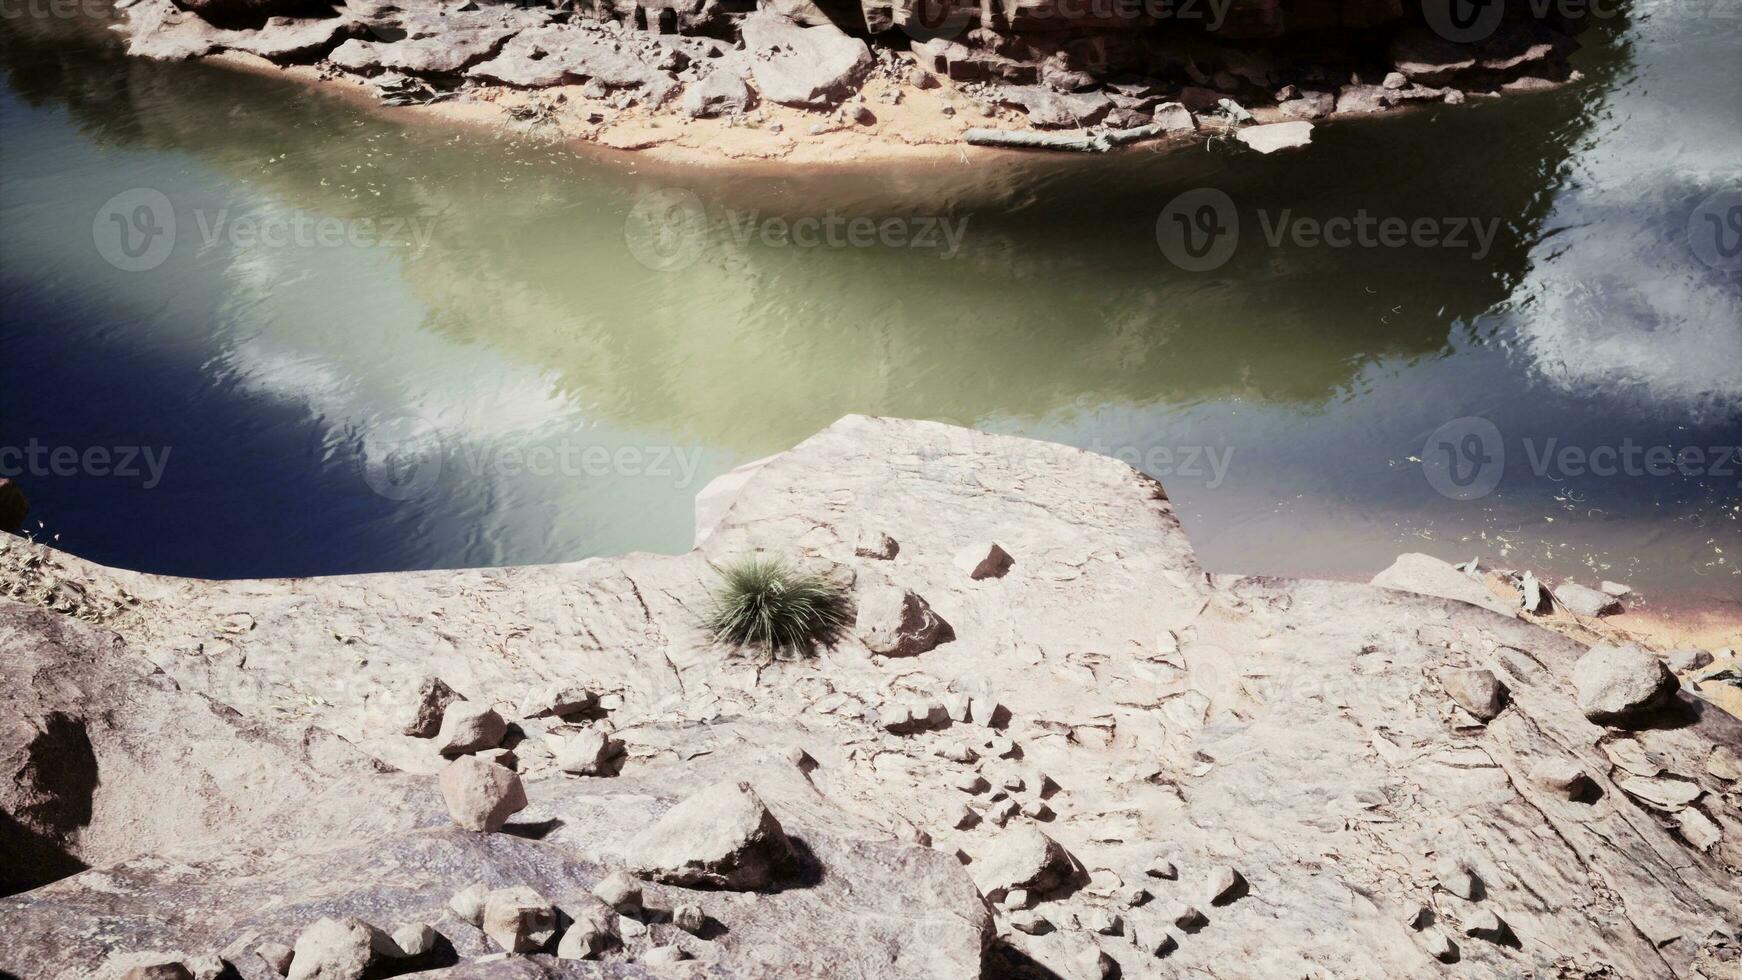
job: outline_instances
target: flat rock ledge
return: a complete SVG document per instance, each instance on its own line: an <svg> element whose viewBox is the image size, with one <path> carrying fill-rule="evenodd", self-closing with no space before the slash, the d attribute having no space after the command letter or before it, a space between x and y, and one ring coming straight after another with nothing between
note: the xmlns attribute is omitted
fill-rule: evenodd
<svg viewBox="0 0 1742 980"><path fill-rule="evenodd" d="M1075 977L1735 977L1742 913L1742 722L1653 679L1621 728L1589 719L1581 703L1618 685L1610 674L1579 681L1580 643L1475 600L1374 585L1206 575L1161 487L1117 461L1062 447L928 423L851 416L707 494L696 550L537 567L276 581L198 582L110 570L15 538L0 538L0 621L0 846L0 970L26 980L225 975L247 980L383 969L454 980L668 975L890 978ZM697 623L719 565L761 549L847 584L917 596L952 633L922 651L877 652L851 631L809 660L727 657ZM435 701L446 711L513 718L497 745L448 746L427 734ZM565 773L558 752L585 736L611 764ZM1001 575L974 578L957 559L997 541ZM716 809L732 816L707 835L683 831Z"/></svg>
<svg viewBox="0 0 1742 980"><path fill-rule="evenodd" d="M618 0L578 5L492 0L347 0L325 5L296 0L116 0L129 53L161 61L243 54L370 87L388 105L457 101L500 104L512 120L618 145L608 131L617 123L669 119L675 129L695 119L723 117L727 125L763 129L771 145L855 130L901 139L983 142L965 135L990 125L997 145L1084 149L1170 136L1192 140L1255 123L1239 140L1260 154L1307 146L1316 120L1541 91L1579 78L1567 59L1579 47L1571 35L1590 19L1516 5L1480 39L1455 45L1436 36L1409 3L1257 1L1235 4L1233 23L1190 31L1141 6L1037 0L1005 9L953 0L922 4L702 0L653 8ZM1077 140L1035 130L1081 130ZM805 110L771 118L773 105ZM785 128L803 119L810 133Z"/></svg>

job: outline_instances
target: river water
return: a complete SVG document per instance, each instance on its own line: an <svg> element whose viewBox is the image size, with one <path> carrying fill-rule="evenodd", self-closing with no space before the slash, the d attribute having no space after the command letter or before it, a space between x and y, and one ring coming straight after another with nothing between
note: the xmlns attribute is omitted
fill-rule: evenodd
<svg viewBox="0 0 1742 980"><path fill-rule="evenodd" d="M1022 157L990 167L935 163L799 174L692 171L586 158L538 139L401 125L317 91L206 66L129 62L105 44L13 19L5 23L0 102L0 462L33 496L39 535L98 562L168 573L226 578L529 563L689 547L695 491L731 466L789 447L847 412L934 418L1120 454L1163 480L1206 566L1221 571L1366 578L1404 550L1631 584L1651 602L1742 606L1742 276L1735 260L1742 175L1742 33L1722 6L1650 3L1592 25L1577 63L1585 79L1562 90L1317 128L1311 148L1264 157L1223 144L1101 158Z"/></svg>

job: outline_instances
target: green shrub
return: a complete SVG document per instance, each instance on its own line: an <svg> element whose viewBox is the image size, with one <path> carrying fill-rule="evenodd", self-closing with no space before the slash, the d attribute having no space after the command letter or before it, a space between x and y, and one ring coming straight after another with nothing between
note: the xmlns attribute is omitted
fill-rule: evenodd
<svg viewBox="0 0 1742 980"><path fill-rule="evenodd" d="M794 570L782 560L752 557L736 561L723 570L724 583L715 593L706 626L717 640L737 646L759 646L774 651L810 652L817 644L830 644L849 620L845 594L820 576Z"/></svg>

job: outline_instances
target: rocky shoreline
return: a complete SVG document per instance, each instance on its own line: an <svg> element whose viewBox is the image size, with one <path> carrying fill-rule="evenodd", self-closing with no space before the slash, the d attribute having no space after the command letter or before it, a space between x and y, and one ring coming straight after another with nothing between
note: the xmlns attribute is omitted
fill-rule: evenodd
<svg viewBox="0 0 1742 980"><path fill-rule="evenodd" d="M790 451L713 483L698 499L697 549L543 567L215 583L112 571L13 537L0 552L0 694L10 723L0 730L0 828L7 854L0 971L26 980L424 976L472 980L597 976L1078 977L1447 976L1726 977L1742 962L1742 724L1707 700L1711 666L1660 657L1614 638L1588 644L1535 624L1452 565L1406 557L1376 585L1205 575L1161 486L1121 463L1073 449L925 423L850 417ZM813 659L743 656L710 641L701 615L720 567L757 551L796 560L846 589L855 609L852 629Z"/></svg>
<svg viewBox="0 0 1742 980"><path fill-rule="evenodd" d="M1379 0L1321 4L1283 0L1214 5L1214 21L1197 22L1171 5L1044 1L982 6L897 5L704 0L667 6L612 3L529 5L481 0L350 0L336 5L280 0L120 0L118 25L130 54L160 60L206 59L363 92L389 108L427 107L441 118L489 122L577 142L686 160L785 159L812 161L965 153L971 145L1105 150L1118 146L1164 146L1230 135L1261 153L1305 144L1315 122L1547 89L1579 77L1568 65L1579 20L1533 18L1523 3L1476 40L1453 44L1431 28L1421 12Z"/></svg>

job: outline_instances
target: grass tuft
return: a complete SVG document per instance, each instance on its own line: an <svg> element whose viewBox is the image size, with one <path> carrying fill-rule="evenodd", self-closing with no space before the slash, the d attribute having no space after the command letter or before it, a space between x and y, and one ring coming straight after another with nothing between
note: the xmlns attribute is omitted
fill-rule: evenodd
<svg viewBox="0 0 1742 980"><path fill-rule="evenodd" d="M734 562L723 570L724 583L715 593L706 626L717 640L737 646L760 646L775 652L785 651L810 652L817 644L830 644L849 620L845 594L820 576L794 570L782 560L751 557Z"/></svg>

